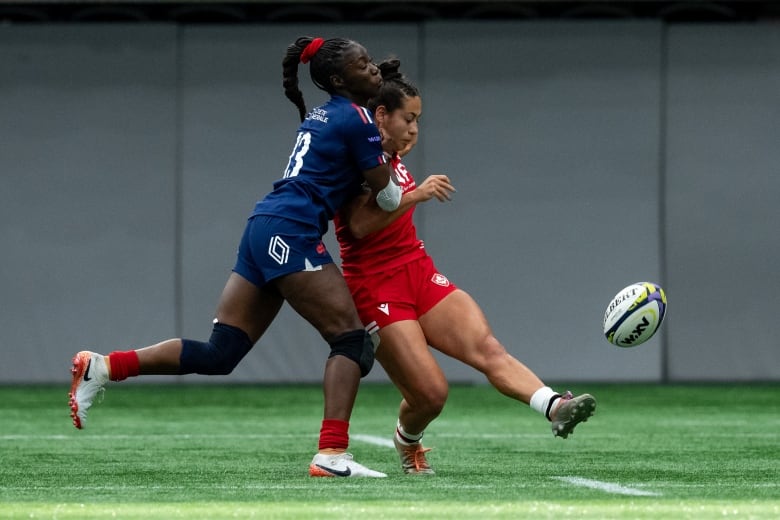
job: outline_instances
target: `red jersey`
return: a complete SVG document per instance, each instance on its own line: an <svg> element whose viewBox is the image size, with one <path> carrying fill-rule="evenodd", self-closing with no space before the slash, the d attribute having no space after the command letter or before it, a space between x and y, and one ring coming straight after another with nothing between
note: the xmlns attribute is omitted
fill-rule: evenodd
<svg viewBox="0 0 780 520"><path fill-rule="evenodd" d="M413 221L414 205L386 228L371 233L362 239L356 239L350 232L347 223L342 221L341 215L337 214L334 220L336 235L339 243L342 262L342 269L345 276L364 276L383 272L427 255L423 241L418 238ZM397 155L390 161L403 194L416 189L416 183Z"/></svg>

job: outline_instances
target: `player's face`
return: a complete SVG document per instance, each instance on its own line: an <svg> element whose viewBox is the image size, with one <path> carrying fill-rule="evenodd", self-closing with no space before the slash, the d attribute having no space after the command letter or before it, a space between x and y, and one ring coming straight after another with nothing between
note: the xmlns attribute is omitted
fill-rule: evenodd
<svg viewBox="0 0 780 520"><path fill-rule="evenodd" d="M380 124L384 137L383 146L387 152L391 153L396 152L402 156L409 152L417 142L419 131L419 120L421 116L422 106L420 97L405 97L401 107L389 113L382 120Z"/></svg>
<svg viewBox="0 0 780 520"><path fill-rule="evenodd" d="M355 43L344 52L344 67L341 74L337 79L341 86L340 90L351 99L362 105L366 104L369 99L377 94L382 81L378 68L373 62L367 51L362 45Z"/></svg>

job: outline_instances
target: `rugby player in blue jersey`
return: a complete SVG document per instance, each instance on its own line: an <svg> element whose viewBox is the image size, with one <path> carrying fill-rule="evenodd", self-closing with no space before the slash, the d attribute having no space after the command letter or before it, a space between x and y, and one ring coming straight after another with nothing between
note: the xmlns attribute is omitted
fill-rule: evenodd
<svg viewBox="0 0 780 520"><path fill-rule="evenodd" d="M86 415L96 395L109 380L120 381L132 376L159 374L229 374L265 332L285 302L316 328L331 348L324 375L324 415L320 431L319 448L308 469L311 477L386 477L354 461L347 451L349 421L361 377L369 373L374 361L373 345L361 322L344 279L321 240L330 220L344 203L361 193L363 183L369 186L380 208L391 212L400 204L401 194L382 149L381 138L371 113L364 107L381 86L381 74L364 47L355 41L339 38L329 39L302 37L289 46L283 60L283 84L286 96L297 106L302 123L282 178L273 184L273 191L255 205L240 242L237 259L217 306L211 337L206 342L176 338L135 350L112 352L106 355L84 350L74 355L69 405L74 425L81 430L85 425ZM298 85L298 64L309 64L311 78L317 87L331 95L329 101L308 112Z"/></svg>

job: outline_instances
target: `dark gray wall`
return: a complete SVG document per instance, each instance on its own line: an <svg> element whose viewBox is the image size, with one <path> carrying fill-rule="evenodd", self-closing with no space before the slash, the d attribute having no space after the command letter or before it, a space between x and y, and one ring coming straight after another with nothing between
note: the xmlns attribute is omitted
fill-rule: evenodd
<svg viewBox="0 0 780 520"><path fill-rule="evenodd" d="M544 378L657 380L660 374L660 342L627 352L608 346L600 331L605 304L618 290L634 281L660 279L658 220L660 24L488 23L469 25L467 32L457 24L432 25L427 31L424 72L426 99L425 170L442 170L452 174L460 190L452 207L431 207L426 225L427 242L442 269L483 304L498 337ZM462 52L453 52L466 32L469 36ZM470 370L459 366L452 368L459 376L468 377Z"/></svg>
<svg viewBox="0 0 780 520"><path fill-rule="evenodd" d="M667 280L677 305L666 330L669 341L669 376L673 379L778 379L780 368L780 340L774 329L780 297L775 289L780 287L780 54L780 27L776 25L673 28L669 34L669 71L666 137L667 160L665 217Z"/></svg>
<svg viewBox="0 0 780 520"><path fill-rule="evenodd" d="M396 53L424 91L423 136L408 164L419 180L431 173L449 173L459 190L452 204L429 203L418 210L418 229L440 268L481 303L498 336L515 355L549 381L772 380L780 379L780 348L770 329L777 302L778 208L780 38L774 25L666 25L649 22L439 22L392 25L267 26L75 25L0 27L0 270L1 382L67 381L70 355L84 347L104 352L146 345L173 336L207 338L216 301L232 266L243 223L254 201L268 191L285 163L297 125L296 109L282 96L280 59L286 46L300 34L346 35L363 42L377 59ZM319 381L328 347L307 324L287 308L234 374L224 378L187 377L191 381ZM617 290L639 279L660 281L668 291L671 311L660 335L636 349L622 350L607 344L599 330L604 306ZM484 381L471 369L443 359L452 380ZM307 102L311 107L325 97L306 83ZM380 382L387 376L378 368L368 378Z"/></svg>
<svg viewBox="0 0 780 520"><path fill-rule="evenodd" d="M177 67L176 31L174 27L33 27L0 27L0 243L1 345L0 382L54 381L68 378L69 353L84 346L101 349L149 342L173 333L176 231Z"/></svg>

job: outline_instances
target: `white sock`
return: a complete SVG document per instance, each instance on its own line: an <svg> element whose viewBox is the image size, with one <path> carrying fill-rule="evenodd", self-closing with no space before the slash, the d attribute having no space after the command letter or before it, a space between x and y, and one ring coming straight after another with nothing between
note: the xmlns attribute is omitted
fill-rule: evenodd
<svg viewBox="0 0 780 520"><path fill-rule="evenodd" d="M562 396L549 387L544 386L537 390L532 396L529 404L532 409L544 415L548 420L550 419L549 414L555 401Z"/></svg>
<svg viewBox="0 0 780 520"><path fill-rule="evenodd" d="M396 438L402 445L407 445L414 444L418 442L422 439L424 432L421 432L417 434L411 434L404 430L403 426L401 424L399 419L397 423Z"/></svg>

